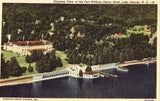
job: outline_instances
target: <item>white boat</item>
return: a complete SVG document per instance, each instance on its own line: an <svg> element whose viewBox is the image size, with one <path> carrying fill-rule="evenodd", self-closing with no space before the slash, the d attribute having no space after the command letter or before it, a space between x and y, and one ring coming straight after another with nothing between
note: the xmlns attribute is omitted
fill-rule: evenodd
<svg viewBox="0 0 160 101"><path fill-rule="evenodd" d="M117 67L117 71L119 71L128 72L129 70L127 68L121 67Z"/></svg>
<svg viewBox="0 0 160 101"><path fill-rule="evenodd" d="M101 77L104 77L103 73L102 75L101 73Z"/></svg>

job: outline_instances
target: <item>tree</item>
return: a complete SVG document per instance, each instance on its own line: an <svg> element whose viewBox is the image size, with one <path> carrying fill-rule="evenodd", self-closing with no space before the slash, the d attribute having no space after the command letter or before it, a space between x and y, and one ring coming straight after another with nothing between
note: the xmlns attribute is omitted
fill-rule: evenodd
<svg viewBox="0 0 160 101"><path fill-rule="evenodd" d="M58 57L56 57L55 52L55 51L50 52L52 53L48 53L41 58L40 59L40 60L36 62L36 68L39 73L47 72L51 72L52 71L57 67L62 67L63 65L60 58Z"/></svg>
<svg viewBox="0 0 160 101"><path fill-rule="evenodd" d="M122 51L119 56L119 60L120 62L124 62L125 59L124 54Z"/></svg>
<svg viewBox="0 0 160 101"><path fill-rule="evenodd" d="M22 70L22 73L25 73L27 69L27 68L23 66L21 70Z"/></svg>
<svg viewBox="0 0 160 101"><path fill-rule="evenodd" d="M75 63L78 64L80 64L81 60L81 58L80 54L78 54L75 59Z"/></svg>
<svg viewBox="0 0 160 101"><path fill-rule="evenodd" d="M107 63L108 59L108 50L105 46L103 49L103 62L106 63ZM96 59L96 61L97 61L97 60Z"/></svg>
<svg viewBox="0 0 160 101"><path fill-rule="evenodd" d="M27 63L31 63L31 58L28 54L25 59L25 60Z"/></svg>
<svg viewBox="0 0 160 101"><path fill-rule="evenodd" d="M114 58L114 62L118 62L119 60L119 51L117 50L115 50L113 54Z"/></svg>
<svg viewBox="0 0 160 101"><path fill-rule="evenodd" d="M29 72L33 72L33 68L30 63L28 69Z"/></svg>
<svg viewBox="0 0 160 101"><path fill-rule="evenodd" d="M88 72L92 71L92 70L91 66L87 66L85 71Z"/></svg>
<svg viewBox="0 0 160 101"><path fill-rule="evenodd" d="M112 48L109 48L108 51L108 61L109 63L113 62L113 55Z"/></svg>
<svg viewBox="0 0 160 101"><path fill-rule="evenodd" d="M53 63L56 63L56 67L62 67L63 65L60 58L58 57L57 57L55 62Z"/></svg>
<svg viewBox="0 0 160 101"><path fill-rule="evenodd" d="M97 65L98 63L98 56L94 56L92 63L93 65Z"/></svg>
<svg viewBox="0 0 160 101"><path fill-rule="evenodd" d="M79 76L82 77L83 75L83 74L82 70L79 70Z"/></svg>
<svg viewBox="0 0 160 101"><path fill-rule="evenodd" d="M21 76L22 75L22 71L20 66L19 65L17 59L16 61L16 57L12 57L10 61L9 60L8 65L10 69L9 70L9 74L12 76Z"/></svg>
<svg viewBox="0 0 160 101"><path fill-rule="evenodd" d="M5 59L2 53L1 55L1 77L2 79L7 78L10 76L9 73L9 69L6 62L5 63Z"/></svg>
<svg viewBox="0 0 160 101"><path fill-rule="evenodd" d="M30 57L31 62L34 62L38 60L39 58L37 56L37 51L35 50L33 50Z"/></svg>
<svg viewBox="0 0 160 101"><path fill-rule="evenodd" d="M101 64L103 63L103 57L101 52L98 56L98 63Z"/></svg>
<svg viewBox="0 0 160 101"><path fill-rule="evenodd" d="M37 61L36 64L36 69L39 73L43 73L44 71L43 67L44 69L43 65L43 61L39 60L41 61Z"/></svg>
<svg viewBox="0 0 160 101"><path fill-rule="evenodd" d="M81 58L81 62L87 64L88 60L86 57L86 54L82 54Z"/></svg>
<svg viewBox="0 0 160 101"><path fill-rule="evenodd" d="M3 35L2 36L2 44L8 41L7 37Z"/></svg>
<svg viewBox="0 0 160 101"><path fill-rule="evenodd" d="M91 66L92 64L92 57L90 55L88 59L87 65Z"/></svg>

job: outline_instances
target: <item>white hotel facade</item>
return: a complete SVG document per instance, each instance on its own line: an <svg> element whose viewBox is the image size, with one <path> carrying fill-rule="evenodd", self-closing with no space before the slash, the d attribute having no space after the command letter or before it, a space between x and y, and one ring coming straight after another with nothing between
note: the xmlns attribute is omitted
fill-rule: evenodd
<svg viewBox="0 0 160 101"><path fill-rule="evenodd" d="M21 55L22 56L27 55L31 55L31 52L34 50L41 51L45 54L52 51L53 49L53 43L46 40L42 40L38 41L24 41L10 42L4 43L4 50L11 51L15 53L17 53Z"/></svg>

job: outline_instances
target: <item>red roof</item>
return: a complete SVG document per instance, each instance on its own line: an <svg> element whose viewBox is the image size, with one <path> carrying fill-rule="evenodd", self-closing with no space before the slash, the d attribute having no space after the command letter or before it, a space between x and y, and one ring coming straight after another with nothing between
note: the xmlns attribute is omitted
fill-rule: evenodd
<svg viewBox="0 0 160 101"><path fill-rule="evenodd" d="M150 32L148 29L146 32Z"/></svg>
<svg viewBox="0 0 160 101"><path fill-rule="evenodd" d="M15 44L19 46L29 46L40 45L51 44L53 43L46 40L41 40L39 41L22 41L12 42L12 45ZM4 43L4 45L10 45L8 43Z"/></svg>
<svg viewBox="0 0 160 101"><path fill-rule="evenodd" d="M119 36L123 34L121 33L118 34Z"/></svg>
<svg viewBox="0 0 160 101"><path fill-rule="evenodd" d="M87 75L99 73L99 71L97 70L93 70L95 71L85 72L82 74L87 74Z"/></svg>
<svg viewBox="0 0 160 101"><path fill-rule="evenodd" d="M117 34L116 32L114 36L115 39L121 35L123 34L121 33Z"/></svg>
<svg viewBox="0 0 160 101"><path fill-rule="evenodd" d="M8 43L4 43L4 45L8 45L12 46L13 44L13 42L6 42Z"/></svg>

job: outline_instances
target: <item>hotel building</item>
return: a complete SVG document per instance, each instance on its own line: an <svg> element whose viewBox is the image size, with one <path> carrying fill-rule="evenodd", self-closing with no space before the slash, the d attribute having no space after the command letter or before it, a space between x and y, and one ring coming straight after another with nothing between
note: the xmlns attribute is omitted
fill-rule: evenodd
<svg viewBox="0 0 160 101"><path fill-rule="evenodd" d="M52 51L53 49L53 43L46 40L42 40L38 41L24 41L10 42L4 43L4 50L10 51L20 54L22 56L27 55L31 55L31 52L34 50L41 51L45 54Z"/></svg>

